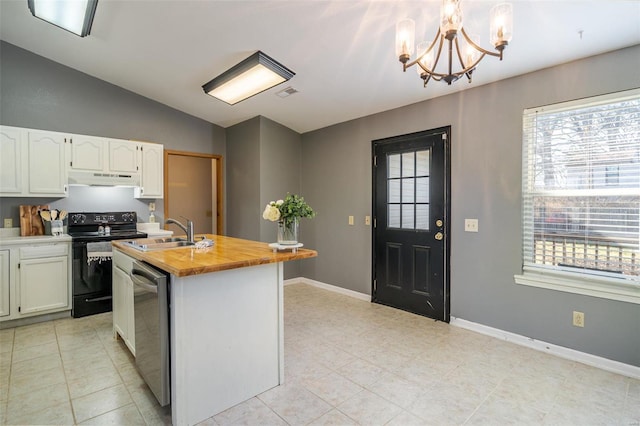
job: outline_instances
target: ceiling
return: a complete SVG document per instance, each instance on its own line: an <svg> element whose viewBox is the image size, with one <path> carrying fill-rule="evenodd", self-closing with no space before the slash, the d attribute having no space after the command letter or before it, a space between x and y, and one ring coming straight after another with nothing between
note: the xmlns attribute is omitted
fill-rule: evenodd
<svg viewBox="0 0 640 426"><path fill-rule="evenodd" d="M514 36L501 62L495 57L486 57L476 70L471 85L463 79L449 86L433 81L425 89L413 68L404 73L394 51L395 22L409 16L416 20L416 33L429 40L435 36L440 2L436 0L411 1L299 0L258 1L122 0L99 0L91 34L81 38L31 16L25 0L0 0L0 36L2 40L212 123L227 127L260 114L301 133L574 60L640 43L640 2L615 0L583 1L514 0ZM257 50L261 50L297 73L290 81L233 106L228 105L205 94L200 86ZM489 10L497 1L463 1L465 30L481 35L480 44L488 49ZM274 94L290 85L300 92L282 99Z"/></svg>

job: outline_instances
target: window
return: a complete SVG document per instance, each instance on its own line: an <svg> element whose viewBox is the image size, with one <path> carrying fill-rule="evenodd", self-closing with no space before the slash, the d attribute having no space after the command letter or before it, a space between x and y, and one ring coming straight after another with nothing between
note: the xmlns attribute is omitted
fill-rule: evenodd
<svg viewBox="0 0 640 426"><path fill-rule="evenodd" d="M516 283L640 303L640 90L629 91L532 109L525 110L523 117L523 274L516 277Z"/></svg>

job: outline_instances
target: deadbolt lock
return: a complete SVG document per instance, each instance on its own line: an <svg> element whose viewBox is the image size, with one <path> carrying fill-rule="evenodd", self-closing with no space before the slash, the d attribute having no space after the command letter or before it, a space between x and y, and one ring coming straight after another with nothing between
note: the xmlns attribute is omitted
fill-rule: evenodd
<svg viewBox="0 0 640 426"><path fill-rule="evenodd" d="M442 227L443 225L443 221L439 219L437 220L436 221L436 226L438 227Z"/></svg>
<svg viewBox="0 0 640 426"><path fill-rule="evenodd" d="M435 234L435 239L439 241L443 239L443 233L441 232L439 232Z"/></svg>

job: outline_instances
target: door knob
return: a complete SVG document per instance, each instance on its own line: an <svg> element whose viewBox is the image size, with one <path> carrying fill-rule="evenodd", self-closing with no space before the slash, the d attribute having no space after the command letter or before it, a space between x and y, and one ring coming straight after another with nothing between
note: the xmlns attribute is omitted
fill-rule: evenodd
<svg viewBox="0 0 640 426"><path fill-rule="evenodd" d="M443 233L441 232L437 232L435 235L435 239L439 241L443 239Z"/></svg>

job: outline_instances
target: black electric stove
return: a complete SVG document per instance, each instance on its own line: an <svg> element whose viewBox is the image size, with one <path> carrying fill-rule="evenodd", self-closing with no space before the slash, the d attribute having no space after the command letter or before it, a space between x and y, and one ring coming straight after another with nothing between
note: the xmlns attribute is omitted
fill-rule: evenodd
<svg viewBox="0 0 640 426"><path fill-rule="evenodd" d="M144 238L148 235L136 230L137 216L136 212L75 212L68 215L68 233L72 238L73 255L72 260L72 280L73 294L72 317L81 317L104 312L112 311L112 274L111 247L110 240Z"/></svg>

